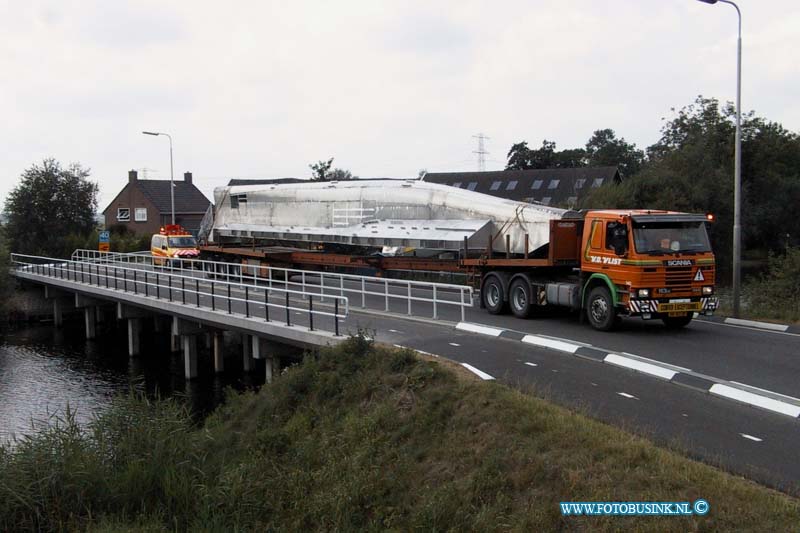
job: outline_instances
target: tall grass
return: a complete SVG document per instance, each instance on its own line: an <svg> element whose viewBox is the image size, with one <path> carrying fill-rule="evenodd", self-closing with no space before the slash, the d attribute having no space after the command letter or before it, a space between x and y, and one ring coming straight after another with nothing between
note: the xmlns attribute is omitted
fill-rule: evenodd
<svg viewBox="0 0 800 533"><path fill-rule="evenodd" d="M23 438L14 448L0 448L0 530L212 531L259 530L550 530L555 529L608 530L624 529L670 531L729 529L786 530L797 525L798 501L658 448L641 439L495 383L476 382L437 363L418 359L412 352L378 347L358 336L340 346L308 357L257 393L230 394L229 401L198 427L179 403L124 396L87 428L80 428L70 414L37 435ZM711 502L712 511L707 517L659 518L562 518L557 503L563 500L692 500L701 497Z"/></svg>

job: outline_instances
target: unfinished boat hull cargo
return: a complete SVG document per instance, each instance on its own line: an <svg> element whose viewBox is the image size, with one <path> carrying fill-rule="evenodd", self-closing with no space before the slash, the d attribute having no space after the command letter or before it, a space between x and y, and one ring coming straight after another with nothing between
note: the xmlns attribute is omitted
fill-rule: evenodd
<svg viewBox="0 0 800 533"><path fill-rule="evenodd" d="M493 252L517 254L536 251L549 243L549 221L561 218L565 210L503 199L463 189L415 180L354 180L339 182L318 182L232 186L215 189L214 221L207 240L212 243L268 241L326 243L378 249L410 249L432 253L463 249L465 237L470 249L485 251L491 239Z"/></svg>

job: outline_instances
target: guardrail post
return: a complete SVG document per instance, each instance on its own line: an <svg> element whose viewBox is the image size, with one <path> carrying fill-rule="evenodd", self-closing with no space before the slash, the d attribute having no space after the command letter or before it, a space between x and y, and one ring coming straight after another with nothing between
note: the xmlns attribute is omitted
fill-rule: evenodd
<svg viewBox="0 0 800 533"><path fill-rule="evenodd" d="M313 317L313 296L309 294L309 330L312 331L314 330Z"/></svg>
<svg viewBox="0 0 800 533"><path fill-rule="evenodd" d="M460 290L460 300L461 306L460 304L461 312L461 321L464 322L465 320L465 307L464 294L464 290L462 287Z"/></svg>
<svg viewBox="0 0 800 533"><path fill-rule="evenodd" d="M289 298L289 294L287 290L285 293L285 298L286 320L286 325L289 326L291 325L290 319Z"/></svg>
<svg viewBox="0 0 800 533"><path fill-rule="evenodd" d="M245 314L246 318L249 318L250 314L249 313L249 286L245 284Z"/></svg>
<svg viewBox="0 0 800 533"><path fill-rule="evenodd" d="M127 292L127 270L123 269L124 283L124 292Z"/></svg>
<svg viewBox="0 0 800 533"><path fill-rule="evenodd" d="M407 313L410 317L412 314L412 308L411 301L412 296L411 283L412 282L408 281L407 286Z"/></svg>
<svg viewBox="0 0 800 533"><path fill-rule="evenodd" d="M109 265L105 265L104 268L104 273L105 283L107 290L109 287L108 266Z"/></svg>
<svg viewBox="0 0 800 533"><path fill-rule="evenodd" d="M156 298L160 300L160 276L157 272L155 276L156 278L155 282L156 286Z"/></svg>
<svg viewBox="0 0 800 533"><path fill-rule="evenodd" d="M230 281L227 285L227 310L228 314L231 314L231 286Z"/></svg>
<svg viewBox="0 0 800 533"><path fill-rule="evenodd" d="M334 312L335 332L335 336L339 336L339 299L337 299L339 298L335 299Z"/></svg>
<svg viewBox="0 0 800 533"><path fill-rule="evenodd" d="M182 304L184 305L186 304L185 289L185 277L181 277L181 288Z"/></svg>
<svg viewBox="0 0 800 533"><path fill-rule="evenodd" d="M269 316L269 305L268 296L269 292L267 288L264 288L264 297L265 317L265 321L268 322L270 321Z"/></svg>
<svg viewBox="0 0 800 533"><path fill-rule="evenodd" d="M81 283L84 283L84 274L83 263L80 263L80 277Z"/></svg>
<svg viewBox="0 0 800 533"><path fill-rule="evenodd" d="M196 302L196 305L199 309L200 305L200 296L199 285L199 281L197 278L195 281Z"/></svg>
<svg viewBox="0 0 800 533"><path fill-rule="evenodd" d="M389 312L389 297L388 280L384 278L385 299L385 311Z"/></svg>
<svg viewBox="0 0 800 533"><path fill-rule="evenodd" d="M169 302L173 302L172 285L171 279L172 281L172 277L170 274L168 277L168 296Z"/></svg>
<svg viewBox="0 0 800 533"><path fill-rule="evenodd" d="M434 283L433 288L433 317L434 319L438 319L437 305L437 287Z"/></svg>
<svg viewBox="0 0 800 533"><path fill-rule="evenodd" d="M365 280L362 276L361 283L361 306L362 308L366 308L365 301L366 293L365 284Z"/></svg>
<svg viewBox="0 0 800 533"><path fill-rule="evenodd" d="M215 288L214 290L215 285L213 279L210 284L211 291L211 305L212 311L215 311Z"/></svg>

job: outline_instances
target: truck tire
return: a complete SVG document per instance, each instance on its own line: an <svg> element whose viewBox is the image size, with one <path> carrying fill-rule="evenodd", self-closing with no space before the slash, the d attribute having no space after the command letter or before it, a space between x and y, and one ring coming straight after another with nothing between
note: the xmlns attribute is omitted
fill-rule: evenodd
<svg viewBox="0 0 800 533"><path fill-rule="evenodd" d="M517 318L528 318L531 314L533 306L532 300L532 292L530 284L525 279L517 277L511 284L509 291L509 305L512 312Z"/></svg>
<svg viewBox="0 0 800 533"><path fill-rule="evenodd" d="M495 275L490 275L485 278L481 289L482 300L486 309L492 314L501 314L506 310L507 302L505 298L505 292L501 280Z"/></svg>
<svg viewBox="0 0 800 533"><path fill-rule="evenodd" d="M597 330L602 331L610 331L617 325L616 312L611 295L607 287L601 285L593 288L590 292L586 302L586 315L592 327Z"/></svg>
<svg viewBox="0 0 800 533"><path fill-rule="evenodd" d="M693 313L688 313L684 316L671 317L669 316L662 317L662 321L663 321L667 329L678 329L682 328L686 326L692 321L693 317Z"/></svg>

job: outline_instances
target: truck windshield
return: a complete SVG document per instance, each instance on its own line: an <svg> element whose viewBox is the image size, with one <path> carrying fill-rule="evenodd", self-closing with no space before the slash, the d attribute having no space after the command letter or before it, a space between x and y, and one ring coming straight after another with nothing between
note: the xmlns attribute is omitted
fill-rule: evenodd
<svg viewBox="0 0 800 533"><path fill-rule="evenodd" d="M711 249L704 222L652 222L634 224L633 229L635 249L638 253L647 254L692 253L710 252Z"/></svg>
<svg viewBox="0 0 800 533"><path fill-rule="evenodd" d="M183 236L181 237L169 237L169 247L174 248L186 248L191 247L193 248L197 246L197 243L195 238L191 236Z"/></svg>

